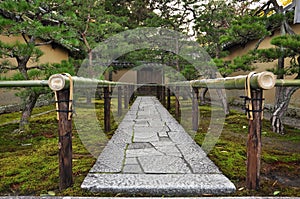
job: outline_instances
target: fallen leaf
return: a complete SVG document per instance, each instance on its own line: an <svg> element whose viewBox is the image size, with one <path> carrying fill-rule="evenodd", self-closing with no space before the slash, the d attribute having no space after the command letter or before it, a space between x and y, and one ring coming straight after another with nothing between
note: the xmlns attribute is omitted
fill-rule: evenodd
<svg viewBox="0 0 300 199"><path fill-rule="evenodd" d="M281 191L276 191L272 194L275 196L279 194L280 192Z"/></svg>
<svg viewBox="0 0 300 199"><path fill-rule="evenodd" d="M55 192L53 191L48 191L48 195L53 196L55 196Z"/></svg>

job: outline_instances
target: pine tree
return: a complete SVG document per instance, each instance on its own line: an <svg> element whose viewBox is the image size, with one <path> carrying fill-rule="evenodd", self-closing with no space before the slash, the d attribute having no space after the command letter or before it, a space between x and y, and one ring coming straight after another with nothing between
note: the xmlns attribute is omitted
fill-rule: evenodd
<svg viewBox="0 0 300 199"><path fill-rule="evenodd" d="M21 36L23 40L8 44L0 42L0 53L2 60L0 64L0 73L14 70L18 72L15 76L15 79L29 80L32 79L45 79L52 74L58 72L66 72L74 74L73 67L69 64L80 65L75 62L69 63L65 62L59 65L55 64L40 64L39 59L43 54L39 47L45 45L58 45L68 50L71 56L75 59L81 59L86 56L97 42L99 42L115 32L124 31L124 25L128 17L117 17L111 14L107 14L103 5L99 5L101 1L69 1L59 0L44 2L46 1L27 1L23 0L19 1L10 0L0 1L0 34L10 36ZM20 130L24 130L28 124L28 120L32 110L39 96L49 91L46 89L29 88L20 95L25 99L20 124ZM30 61L34 61L37 65L28 67ZM16 60L17 65L10 61L12 59Z"/></svg>
<svg viewBox="0 0 300 199"><path fill-rule="evenodd" d="M294 75L299 79L299 63L298 61L299 51L297 51L298 38L289 24L292 23L293 17L293 12L286 12L282 6L280 6L276 0L269 0L258 9L249 19L253 20L252 24L256 26L252 26L247 23L242 23L234 29L230 29L223 38L223 41L235 42L241 44L245 43L248 41L257 39L258 41L254 49L247 54L238 59L244 60L249 66L255 61L267 62L277 60L278 63L273 71L277 76L277 79L283 79L287 75ZM290 99L292 95L298 88L294 87L277 87L276 89L274 109L271 119L271 124L274 132L280 133L284 133L284 128L282 122L282 118L287 110ZM258 49L261 42L269 35L277 29L280 29L281 35L272 39L271 44L276 46L275 48L265 49ZM285 66L285 58L291 59L289 66ZM240 31L248 34L243 34L240 38ZM251 35L248 35L250 31ZM250 59L243 59L248 58Z"/></svg>

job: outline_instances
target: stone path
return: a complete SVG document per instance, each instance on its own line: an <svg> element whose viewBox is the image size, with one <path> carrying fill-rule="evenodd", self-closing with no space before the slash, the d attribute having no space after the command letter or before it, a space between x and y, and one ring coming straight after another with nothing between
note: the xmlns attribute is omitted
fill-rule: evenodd
<svg viewBox="0 0 300 199"><path fill-rule="evenodd" d="M203 151L185 131L182 126L178 123L160 103L155 97L138 97L120 124L114 135L102 152L97 161L86 177L81 186L84 189L94 192L106 192L115 193L140 194L176 196L191 196L207 194L228 194L235 191L235 187L219 170Z"/></svg>

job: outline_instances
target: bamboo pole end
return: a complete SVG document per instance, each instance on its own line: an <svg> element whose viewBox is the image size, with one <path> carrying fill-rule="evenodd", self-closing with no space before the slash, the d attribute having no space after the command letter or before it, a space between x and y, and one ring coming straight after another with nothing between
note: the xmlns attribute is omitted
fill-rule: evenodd
<svg viewBox="0 0 300 199"><path fill-rule="evenodd" d="M275 85L276 81L276 77L275 76L272 72L269 72L265 71L267 72L262 72L258 74L258 76L257 80L259 87L265 90L267 90L272 89Z"/></svg>
<svg viewBox="0 0 300 199"><path fill-rule="evenodd" d="M66 83L64 76L60 74L55 74L51 76L50 77L48 81L49 86L51 90L55 91L59 91L63 89L65 87Z"/></svg>

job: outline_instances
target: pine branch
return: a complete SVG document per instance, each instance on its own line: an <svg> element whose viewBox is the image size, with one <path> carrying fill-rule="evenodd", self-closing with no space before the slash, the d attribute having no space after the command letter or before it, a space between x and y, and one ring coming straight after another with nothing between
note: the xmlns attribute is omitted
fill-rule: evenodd
<svg viewBox="0 0 300 199"><path fill-rule="evenodd" d="M266 35L264 36L258 40L258 41L255 46L254 51L257 50L262 41L264 41L264 40L266 37Z"/></svg>
<svg viewBox="0 0 300 199"><path fill-rule="evenodd" d="M26 69L28 70L37 69L41 70L45 70L47 68L43 66L35 65L37 66L31 66Z"/></svg>
<svg viewBox="0 0 300 199"><path fill-rule="evenodd" d="M37 43L36 42L35 46L39 46L48 45L54 42L51 40L47 42Z"/></svg>
<svg viewBox="0 0 300 199"><path fill-rule="evenodd" d="M15 67L9 66L11 67L7 66L0 65L0 70L17 70L18 68L16 65Z"/></svg>
<svg viewBox="0 0 300 199"><path fill-rule="evenodd" d="M28 41L24 32L23 34L22 32L22 36L25 42L28 43Z"/></svg>

